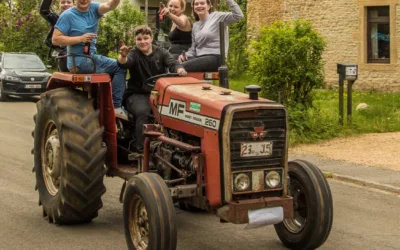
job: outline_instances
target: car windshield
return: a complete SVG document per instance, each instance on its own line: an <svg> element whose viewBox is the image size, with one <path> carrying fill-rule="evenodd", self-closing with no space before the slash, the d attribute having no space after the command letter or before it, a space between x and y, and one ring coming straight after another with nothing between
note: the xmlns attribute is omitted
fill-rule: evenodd
<svg viewBox="0 0 400 250"><path fill-rule="evenodd" d="M23 70L28 69L38 69L42 70L47 68L45 66L39 57L35 55L12 54L9 54L4 56L4 68L9 69L19 69Z"/></svg>

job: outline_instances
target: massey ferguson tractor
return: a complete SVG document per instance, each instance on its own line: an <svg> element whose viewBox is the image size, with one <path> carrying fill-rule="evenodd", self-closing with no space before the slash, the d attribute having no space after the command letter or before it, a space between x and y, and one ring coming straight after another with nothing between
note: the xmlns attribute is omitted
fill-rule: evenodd
<svg viewBox="0 0 400 250"><path fill-rule="evenodd" d="M149 98L152 109L152 123L144 125L145 145L143 155L135 152L134 122L132 115L115 117L112 100L111 80L108 74L78 74L57 72L49 79L46 92L41 95L34 118L34 171L36 175L36 188L39 193L39 203L43 208L43 216L55 224L73 224L89 222L98 216L99 209L103 206L101 197L106 191L103 181L104 175L123 178L120 200L123 204L124 227L128 249L175 250L177 245L175 202L183 209L202 209L214 214L223 222L246 224L250 227L274 225L277 234L284 245L291 249L314 249L320 247L326 240L331 230L333 217L332 195L328 184L320 170L311 163L301 160L288 161L288 111L279 103L258 97L261 88L254 85L246 86L246 93L237 92L205 81L216 78L217 73L191 73L187 78L171 74L155 76L145 82L154 88ZM223 85L227 82L225 69L221 67L219 83Z"/></svg>

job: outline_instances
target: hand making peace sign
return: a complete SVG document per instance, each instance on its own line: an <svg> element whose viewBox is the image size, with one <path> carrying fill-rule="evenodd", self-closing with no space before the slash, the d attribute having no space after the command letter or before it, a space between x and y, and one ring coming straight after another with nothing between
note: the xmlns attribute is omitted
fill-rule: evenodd
<svg viewBox="0 0 400 250"><path fill-rule="evenodd" d="M129 46L125 46L127 45L123 42L125 41L120 40L120 55L123 57L127 57L128 53L132 50L132 46L127 47Z"/></svg>

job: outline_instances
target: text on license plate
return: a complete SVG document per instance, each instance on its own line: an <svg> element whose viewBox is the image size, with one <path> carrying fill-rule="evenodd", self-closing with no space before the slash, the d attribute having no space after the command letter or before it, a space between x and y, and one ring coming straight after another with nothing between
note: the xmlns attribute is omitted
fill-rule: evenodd
<svg viewBox="0 0 400 250"><path fill-rule="evenodd" d="M41 88L41 85L39 84L28 84L24 87L26 88L30 88L28 89L35 88Z"/></svg>
<svg viewBox="0 0 400 250"><path fill-rule="evenodd" d="M241 143L241 147L240 156L243 157L265 156L273 155L272 154L272 142L270 141L266 141L268 142L261 142L245 143Z"/></svg>

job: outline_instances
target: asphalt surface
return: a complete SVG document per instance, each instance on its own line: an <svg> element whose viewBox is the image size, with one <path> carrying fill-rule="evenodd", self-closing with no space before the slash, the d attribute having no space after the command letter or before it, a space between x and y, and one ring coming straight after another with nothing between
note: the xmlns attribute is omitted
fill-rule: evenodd
<svg viewBox="0 0 400 250"><path fill-rule="evenodd" d="M289 158L289 160L300 159L306 160L316 165L324 171L335 173L368 181L385 185L388 185L400 188L400 171L396 171L391 169L368 166L367 165L350 163L342 160L341 161L335 160L330 160L316 155L292 153ZM397 158L400 159L400 155L398 153Z"/></svg>
<svg viewBox="0 0 400 250"><path fill-rule="evenodd" d="M42 216L42 208L38 206L38 194L34 190L35 178L32 172L33 158L30 153L33 143L31 132L33 128L33 122L32 117L35 112L35 99L14 99L10 102L0 104L0 249L126 249L123 227L122 206L118 200L122 181L116 178L106 178L105 182L107 191L103 198L104 207L100 210L99 217L89 224L74 226L58 226L47 222ZM348 184L330 179L330 185L333 193L334 205L334 222L330 237L320 249L400 249L400 197L392 194ZM218 218L211 214L203 213L191 213L177 209L178 241L178 250L235 249L284 249L271 226L252 230L243 230L244 225L221 224Z"/></svg>

